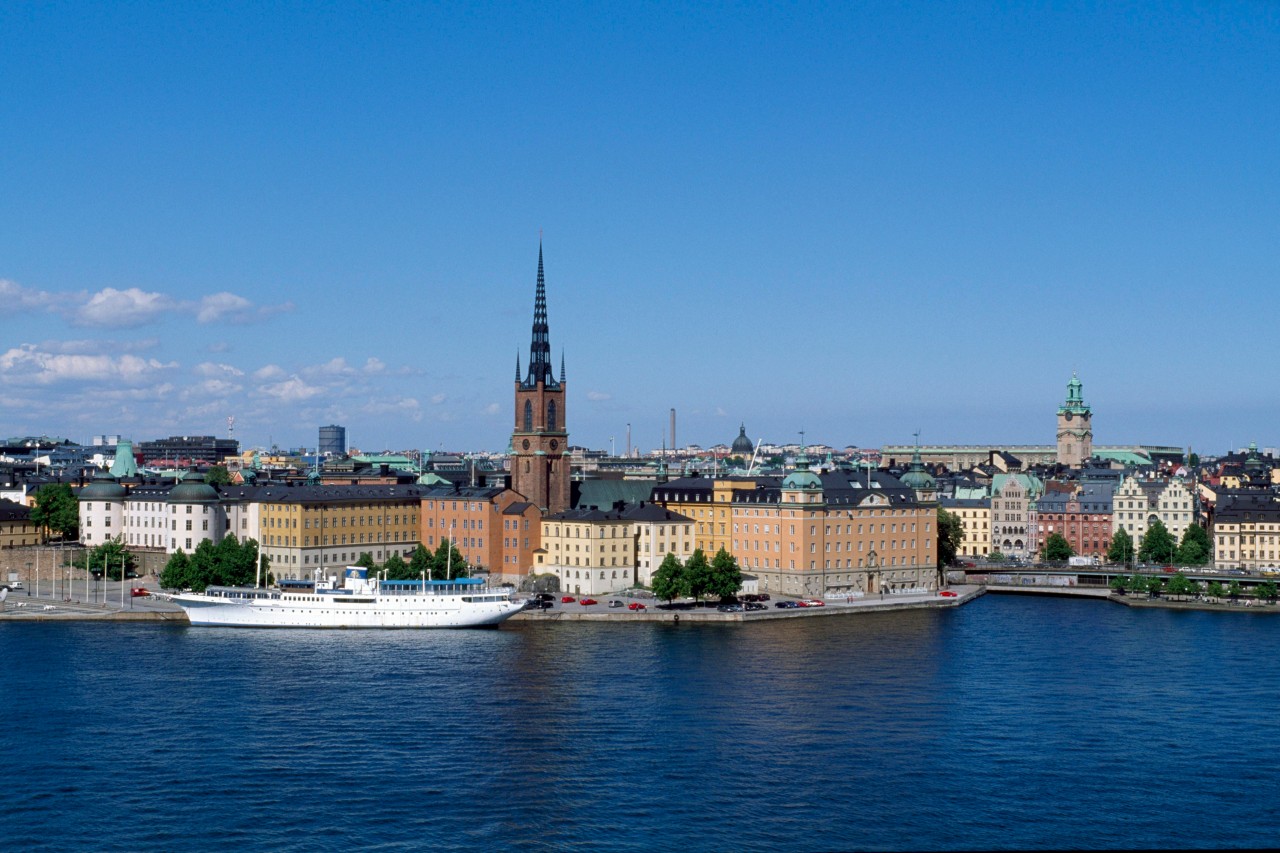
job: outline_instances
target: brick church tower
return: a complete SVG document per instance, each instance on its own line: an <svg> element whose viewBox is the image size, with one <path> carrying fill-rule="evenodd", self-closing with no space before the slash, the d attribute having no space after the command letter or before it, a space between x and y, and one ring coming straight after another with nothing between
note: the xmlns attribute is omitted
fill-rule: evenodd
<svg viewBox="0 0 1280 853"><path fill-rule="evenodd" d="M561 362L559 380L555 377L551 361L542 250L539 245L536 293L528 373L522 379L519 357L517 353L515 385L515 420L512 438L512 488L538 507L545 515L568 510L570 503L570 457L567 438L565 396L566 383L563 356Z"/></svg>
<svg viewBox="0 0 1280 853"><path fill-rule="evenodd" d="M1076 468L1081 467L1091 458L1093 433L1091 419L1091 408L1084 403L1082 396L1082 384L1074 373L1068 384L1068 392L1066 401L1057 411L1057 462L1065 466Z"/></svg>

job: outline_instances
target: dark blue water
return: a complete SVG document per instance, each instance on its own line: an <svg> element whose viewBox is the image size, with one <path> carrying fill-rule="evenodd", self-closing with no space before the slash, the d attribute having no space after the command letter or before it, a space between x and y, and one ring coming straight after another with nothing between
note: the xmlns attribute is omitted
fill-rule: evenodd
<svg viewBox="0 0 1280 853"><path fill-rule="evenodd" d="M1280 617L1132 610L1103 602L988 596L960 609L722 626L510 624L495 632L328 632L197 629L156 625L0 624L0 845L8 849L174 850L525 849L952 849L1054 847L1266 847L1280 841L1275 717L1280 710Z"/></svg>

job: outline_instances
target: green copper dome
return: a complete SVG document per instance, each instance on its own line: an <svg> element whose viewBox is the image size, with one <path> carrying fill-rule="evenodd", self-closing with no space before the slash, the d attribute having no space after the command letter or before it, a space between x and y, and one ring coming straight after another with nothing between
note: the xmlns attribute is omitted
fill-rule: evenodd
<svg viewBox="0 0 1280 853"><path fill-rule="evenodd" d="M127 490L121 485L108 473L102 472L97 475L89 485L82 488L79 494L79 500L120 500L127 496Z"/></svg>
<svg viewBox="0 0 1280 853"><path fill-rule="evenodd" d="M185 504L193 504L216 503L220 500L216 490L210 485L206 483L197 475L193 473L189 473L169 492L168 503Z"/></svg>

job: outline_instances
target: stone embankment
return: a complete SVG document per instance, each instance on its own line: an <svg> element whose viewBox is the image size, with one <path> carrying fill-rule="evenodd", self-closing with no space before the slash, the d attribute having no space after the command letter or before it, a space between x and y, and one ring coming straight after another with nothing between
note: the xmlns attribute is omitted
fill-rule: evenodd
<svg viewBox="0 0 1280 853"><path fill-rule="evenodd" d="M776 608L776 601L767 602L769 609L762 611L723 613L711 607L672 610L662 609L651 599L643 600L647 609L637 612L622 608L610 608L607 604L608 599L617 599L628 603L642 600L619 596L607 596L594 605L583 606L576 603L558 603L546 611L530 610L519 613L512 620L535 622L567 622L571 621L602 622L737 623L803 618L832 617L879 612L958 607L984 594L984 588L976 585L952 586L946 591L955 592L954 598L935 594L875 596L845 600L831 600L821 607Z"/></svg>

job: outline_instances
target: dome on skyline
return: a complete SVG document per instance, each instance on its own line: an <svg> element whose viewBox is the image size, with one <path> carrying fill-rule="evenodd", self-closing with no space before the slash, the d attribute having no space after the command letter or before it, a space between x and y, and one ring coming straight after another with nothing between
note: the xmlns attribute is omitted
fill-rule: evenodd
<svg viewBox="0 0 1280 853"><path fill-rule="evenodd" d="M744 423L740 427L740 432L738 437L734 439L731 445L731 452L736 455L750 455L754 453L754 443L747 437Z"/></svg>

